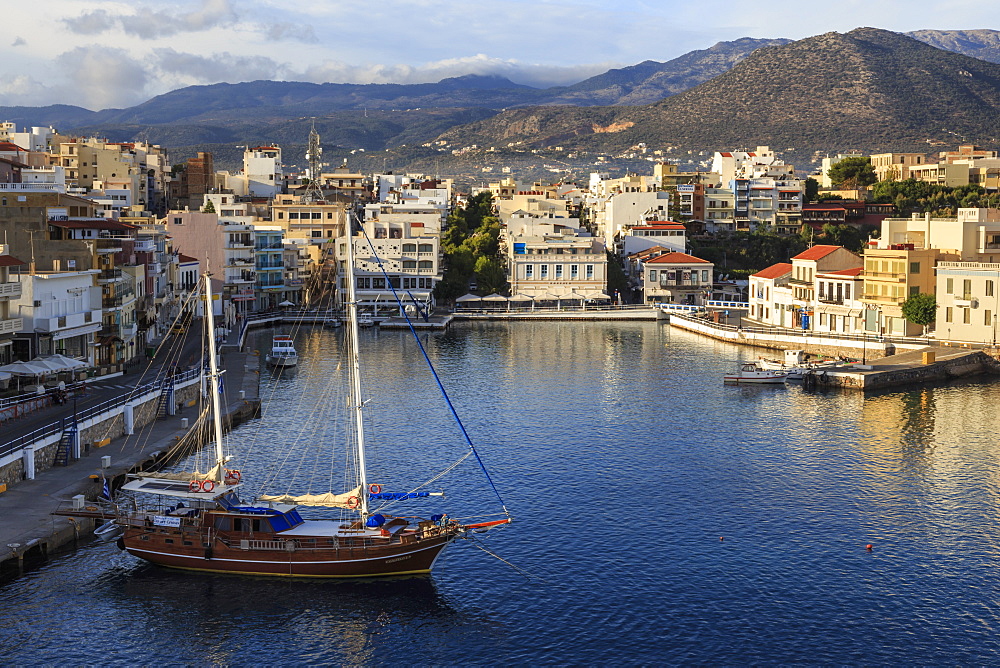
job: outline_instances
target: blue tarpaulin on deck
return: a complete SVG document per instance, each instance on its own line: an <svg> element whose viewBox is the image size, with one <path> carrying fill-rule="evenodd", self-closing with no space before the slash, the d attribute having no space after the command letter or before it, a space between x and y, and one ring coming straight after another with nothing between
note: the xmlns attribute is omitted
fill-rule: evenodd
<svg viewBox="0 0 1000 668"><path fill-rule="evenodd" d="M369 500L382 500L391 501L408 499L413 498L419 498L429 496L430 492L415 492L407 493L385 492L369 494Z"/></svg>

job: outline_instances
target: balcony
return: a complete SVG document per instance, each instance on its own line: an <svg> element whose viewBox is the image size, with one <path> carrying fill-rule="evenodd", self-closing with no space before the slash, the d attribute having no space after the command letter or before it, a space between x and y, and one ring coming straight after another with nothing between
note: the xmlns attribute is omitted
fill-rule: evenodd
<svg viewBox="0 0 1000 668"><path fill-rule="evenodd" d="M130 325L125 325L121 326L121 337L126 340L129 339L134 338L137 332L137 324L132 324Z"/></svg>
<svg viewBox="0 0 1000 668"><path fill-rule="evenodd" d="M0 334L10 334L20 332L23 328L23 318L13 318L7 319L0 320Z"/></svg>
<svg viewBox="0 0 1000 668"><path fill-rule="evenodd" d="M15 299L19 298L22 293L22 284L19 282L9 282L5 283L0 283L0 298Z"/></svg>
<svg viewBox="0 0 1000 668"><path fill-rule="evenodd" d="M826 295L820 294L818 301L825 304L842 305L844 304L844 299Z"/></svg>
<svg viewBox="0 0 1000 668"><path fill-rule="evenodd" d="M151 253L156 252L156 248L154 240L149 239L140 239L135 242L134 247L135 252L149 252Z"/></svg>
<svg viewBox="0 0 1000 668"><path fill-rule="evenodd" d="M862 300L868 302L881 303L885 304L898 305L902 304L906 299L906 297L896 297L881 295L866 294L862 296Z"/></svg>
<svg viewBox="0 0 1000 668"><path fill-rule="evenodd" d="M129 292L110 297L104 297L102 300L102 307L105 309L117 309L135 299L135 295L134 292Z"/></svg>
<svg viewBox="0 0 1000 668"><path fill-rule="evenodd" d="M110 269L103 269L97 277L98 284L103 284L115 282L121 280L123 275L122 270L118 268L114 268Z"/></svg>
<svg viewBox="0 0 1000 668"><path fill-rule="evenodd" d="M72 329L101 322L101 310L92 310L83 312L50 317L35 317L33 320L33 326L36 331L45 333L49 333L68 329Z"/></svg>
<svg viewBox="0 0 1000 668"><path fill-rule="evenodd" d="M111 254L121 252L123 248L121 239L114 239L103 238L95 240L95 249L98 254Z"/></svg>
<svg viewBox="0 0 1000 668"><path fill-rule="evenodd" d="M11 192L54 192L65 193L66 189L65 184L56 183L34 182L26 183L0 183L0 192L6 193Z"/></svg>

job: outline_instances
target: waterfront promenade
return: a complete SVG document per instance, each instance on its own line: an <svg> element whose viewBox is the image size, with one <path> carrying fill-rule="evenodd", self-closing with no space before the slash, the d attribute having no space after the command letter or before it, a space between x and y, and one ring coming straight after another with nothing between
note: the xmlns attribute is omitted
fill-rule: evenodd
<svg viewBox="0 0 1000 668"><path fill-rule="evenodd" d="M185 431L183 421L194 421L197 409L183 406L177 413L153 421L135 435L112 440L108 445L83 450L81 457L65 466L57 466L38 472L33 480L22 480L9 485L0 498L0 578L15 576L27 565L42 560L61 547L69 547L93 531L94 521L50 515L54 511L68 505L73 496L81 493L89 500L97 498L101 491L101 476L111 479L122 475L138 464L168 450ZM227 391L223 413L237 421L255 413L258 405L258 358L251 354L233 351L223 355ZM47 421L59 420L67 406L46 408L4 431L4 443ZM111 457L110 467L102 469L103 456ZM239 336L235 330L230 337Z"/></svg>

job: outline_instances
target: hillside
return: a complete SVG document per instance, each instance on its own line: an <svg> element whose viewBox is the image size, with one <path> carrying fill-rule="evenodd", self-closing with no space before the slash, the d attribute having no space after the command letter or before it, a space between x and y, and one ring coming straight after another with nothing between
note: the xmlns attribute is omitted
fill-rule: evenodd
<svg viewBox="0 0 1000 668"><path fill-rule="evenodd" d="M929 150L928 143L956 144L956 137L983 145L996 146L1000 131L1000 66L935 48L904 35L871 28L860 28L845 34L831 33L757 51L724 74L697 87L651 105L639 107L587 108L538 108L509 111L474 124L449 130L440 138L453 144L505 145L517 141L533 147L559 144L614 152L642 142L654 147L676 145L695 150L768 144L781 150L811 151L856 148L863 150Z"/></svg>
<svg viewBox="0 0 1000 668"><path fill-rule="evenodd" d="M1000 63L1000 31L983 29L976 30L917 30L905 34L940 49L951 51L990 62Z"/></svg>

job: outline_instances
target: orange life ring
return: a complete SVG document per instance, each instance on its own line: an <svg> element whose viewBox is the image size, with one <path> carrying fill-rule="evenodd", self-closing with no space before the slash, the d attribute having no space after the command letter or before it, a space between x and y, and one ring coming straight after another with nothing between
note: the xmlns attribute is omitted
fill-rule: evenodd
<svg viewBox="0 0 1000 668"><path fill-rule="evenodd" d="M207 479L201 483L202 491L207 492L212 492L215 487L215 481Z"/></svg>
<svg viewBox="0 0 1000 668"><path fill-rule="evenodd" d="M191 480L189 483L189 492L196 493L202 491L202 482L198 480Z"/></svg>
<svg viewBox="0 0 1000 668"><path fill-rule="evenodd" d="M241 481L241 470L226 470L226 474L225 476L227 480L233 480L237 483Z"/></svg>
<svg viewBox="0 0 1000 668"><path fill-rule="evenodd" d="M377 484L371 484L369 487L369 492L372 494L378 494L380 493L382 489L381 485Z"/></svg>
<svg viewBox="0 0 1000 668"><path fill-rule="evenodd" d="M353 509L357 508L360 504L360 499L355 496L350 496L346 503L348 509Z"/></svg>

